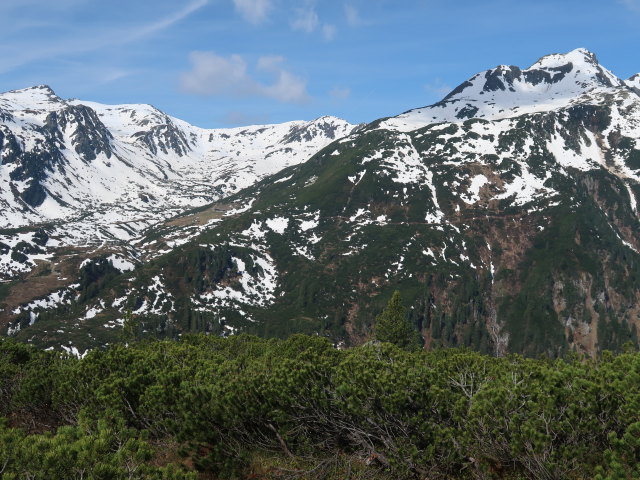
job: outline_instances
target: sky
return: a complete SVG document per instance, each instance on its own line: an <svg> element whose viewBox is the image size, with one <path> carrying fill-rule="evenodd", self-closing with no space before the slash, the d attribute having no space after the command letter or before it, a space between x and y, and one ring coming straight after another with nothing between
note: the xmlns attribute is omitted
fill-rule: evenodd
<svg viewBox="0 0 640 480"><path fill-rule="evenodd" d="M545 54L566 52L583 46L596 54L601 64L623 79L640 72L640 0L186 0L0 0L0 92L47 83L62 98L77 98L111 104L147 103L199 127L212 128L313 119L323 115L334 115L354 123L363 123L433 103L475 73L503 64L527 67Z"/></svg>

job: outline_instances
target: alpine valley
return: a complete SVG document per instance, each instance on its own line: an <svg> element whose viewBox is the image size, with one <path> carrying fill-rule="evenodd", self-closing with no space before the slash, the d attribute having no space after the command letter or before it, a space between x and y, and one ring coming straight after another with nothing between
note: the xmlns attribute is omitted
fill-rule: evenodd
<svg viewBox="0 0 640 480"><path fill-rule="evenodd" d="M397 289L427 347L464 346L492 354L561 355L573 350L592 355L604 349L618 350L629 341L637 344L640 321L640 226L636 202L640 191L640 74L624 81L599 64L594 54L579 48L566 54L547 55L527 69L502 65L469 78L438 103L358 126L330 116L306 122L217 130L199 129L146 105L111 106L59 98L46 85L0 94L0 326L6 334L48 348L63 348L76 354L120 339L125 318L134 319L140 335L171 337L202 331L220 336L243 332L278 338L297 332L327 336L337 344L355 345L369 340L375 318Z"/></svg>

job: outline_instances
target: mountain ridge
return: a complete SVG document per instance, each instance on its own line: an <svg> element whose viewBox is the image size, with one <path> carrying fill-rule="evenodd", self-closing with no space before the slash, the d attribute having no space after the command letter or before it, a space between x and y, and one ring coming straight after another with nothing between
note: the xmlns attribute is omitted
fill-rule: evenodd
<svg viewBox="0 0 640 480"><path fill-rule="evenodd" d="M26 251L14 252L15 242L0 232L0 241L4 246L0 255L0 278L9 279L34 267L36 258L44 259L42 250L108 243L114 244L133 241L154 225L191 209L207 205L289 165L300 163L326 144L352 130L355 126L335 117L324 116L312 121L294 121L276 125L263 125L222 129L202 129L170 116L152 106L139 104L109 105L77 100L62 100L47 84L0 94L0 149L1 153L0 188L0 229L43 227L47 230L49 246L32 244L31 249L40 251L36 256ZM24 255L32 259L25 262Z"/></svg>
<svg viewBox="0 0 640 480"><path fill-rule="evenodd" d="M400 289L409 308L409 316L428 347L462 345L495 354L558 355L574 350L592 355L605 348L618 349L628 340L636 342L640 316L640 245L637 197L640 193L640 97L624 81L608 74L585 50L576 50L570 70L560 55L542 57L540 66L546 71L532 89L543 87L562 101L501 113L483 99L496 92L509 96L528 85L525 73L498 67L476 76L478 104L487 105L486 115L431 123L425 109L417 109L417 121L399 115L360 126L321 148L305 162L289 166L227 197L215 207L222 213L167 248L168 237L162 232L150 236L163 254L127 271L113 271L113 263L103 254L80 267L80 282L37 302L18 304L8 317L12 334L54 346L70 341L80 349L111 341L129 309L147 332L169 337L193 330L225 335L240 331L275 337L299 331L328 336L336 343L358 344L370 337L375 317L395 289ZM462 108L456 97L472 83L447 99L455 108ZM580 76L577 60L583 61L590 83ZM497 72L503 90L486 72Z"/></svg>
<svg viewBox="0 0 640 480"><path fill-rule="evenodd" d="M30 142L49 140L60 143L59 150L69 150L72 146L84 161L91 161L102 152L109 159L113 153L126 158L127 153L143 154L150 158L174 154L178 157L185 157L190 153L203 156L209 154L206 143L211 143L215 139L220 145L221 141L237 134L248 136L253 132L276 127L276 125L261 125L223 129L203 129L168 115L150 105L138 104L112 105L76 100L64 100L57 96L49 86L43 85L0 94L0 108L6 117L13 119L16 132L21 141L24 153L37 146ZM325 116L309 122L295 121L277 125L283 138L290 128L310 128L316 125L332 124L342 132L353 127L341 119ZM84 147L68 136L82 137L83 130L96 130L100 137L98 142L92 142L90 137ZM38 138L37 127L50 130L51 139ZM277 142L279 138L264 138L262 147L270 148L269 141ZM42 203L42 198L27 203L36 210ZM8 143L8 128L11 122L5 121L3 135ZM66 130L71 123L75 123L76 130L65 136ZM271 172L274 166L256 165L264 168L262 174ZM3 147L4 163L9 163L7 150ZM329 131L328 138L333 139L336 132ZM33 133L35 138L29 138L29 133ZM284 165L292 163L284 161Z"/></svg>

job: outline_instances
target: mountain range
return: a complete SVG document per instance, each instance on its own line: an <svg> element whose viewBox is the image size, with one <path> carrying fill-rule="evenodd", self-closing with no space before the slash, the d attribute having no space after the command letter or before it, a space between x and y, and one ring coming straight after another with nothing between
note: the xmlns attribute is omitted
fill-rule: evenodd
<svg viewBox="0 0 640 480"><path fill-rule="evenodd" d="M601 65L593 53L581 49L543 57L528 69L502 65L470 77L436 104L357 126L330 116L311 121L221 130L202 130L145 105L110 106L59 98L46 86L0 94L0 275L0 322L9 334L45 347L63 348L76 353L117 340L126 317L136 319L142 335L175 337L195 330L224 335L242 332L281 337L297 331L327 336L337 344L359 344L371 337L374 320L395 289L400 291L427 348L464 345L484 352L560 355L572 350L590 355L637 341L640 318L640 245L637 199L640 189L640 74L623 81Z"/></svg>

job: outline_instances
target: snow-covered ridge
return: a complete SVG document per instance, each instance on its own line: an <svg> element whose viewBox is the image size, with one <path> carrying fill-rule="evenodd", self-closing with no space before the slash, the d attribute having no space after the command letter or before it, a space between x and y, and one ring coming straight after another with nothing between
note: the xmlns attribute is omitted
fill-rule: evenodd
<svg viewBox="0 0 640 480"><path fill-rule="evenodd" d="M475 75L457 87L441 101L430 106L412 110L382 122L380 126L384 128L403 131L411 131L433 123L446 122L460 122L472 118L485 118L491 120L514 117L519 115L560 109L577 102L584 101L586 96L628 88L630 86L640 87L640 78L634 77L625 82L599 64L594 54L584 49L580 48L565 54L555 54L544 56L530 67L521 71L519 67L502 65Z"/></svg>
<svg viewBox="0 0 640 480"><path fill-rule="evenodd" d="M105 105L93 102L60 99L47 85L0 93L0 228L15 227L54 220L73 223L74 243L98 242L114 239L129 239L153 223L191 208L212 202L253 184L265 176L304 161L331 142L350 133L354 126L336 117L324 117L311 121L301 121L225 129L203 129L168 115L149 105Z"/></svg>
<svg viewBox="0 0 640 480"><path fill-rule="evenodd" d="M640 95L640 73L631 77L627 80L625 81L626 85L635 90L638 95Z"/></svg>

